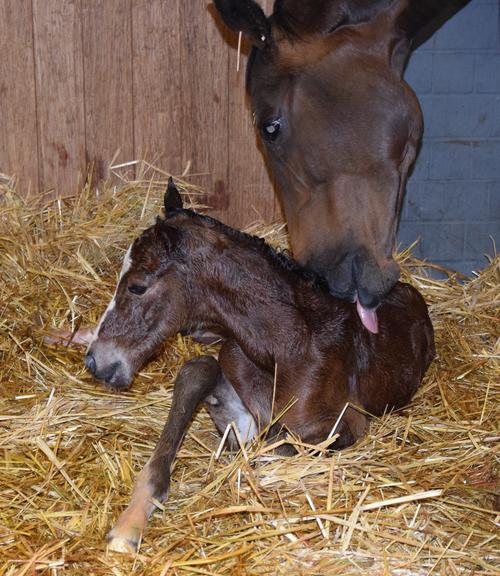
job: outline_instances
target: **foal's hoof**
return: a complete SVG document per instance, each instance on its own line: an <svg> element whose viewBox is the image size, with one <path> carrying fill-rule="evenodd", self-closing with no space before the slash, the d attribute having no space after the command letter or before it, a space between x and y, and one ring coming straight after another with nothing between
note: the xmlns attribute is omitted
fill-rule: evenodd
<svg viewBox="0 0 500 576"><path fill-rule="evenodd" d="M131 554L135 554L138 552L141 538L141 533L139 529L131 529L126 532L128 533L120 532L119 530L113 529L108 533L107 538L108 549L115 552Z"/></svg>

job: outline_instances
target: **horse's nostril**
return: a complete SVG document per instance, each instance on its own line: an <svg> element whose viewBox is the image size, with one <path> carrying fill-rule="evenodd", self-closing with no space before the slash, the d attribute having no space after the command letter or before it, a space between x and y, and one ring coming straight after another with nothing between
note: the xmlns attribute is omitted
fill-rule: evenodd
<svg viewBox="0 0 500 576"><path fill-rule="evenodd" d="M96 362L94 357L91 353L87 353L85 357L85 367L93 374L95 374L96 370Z"/></svg>

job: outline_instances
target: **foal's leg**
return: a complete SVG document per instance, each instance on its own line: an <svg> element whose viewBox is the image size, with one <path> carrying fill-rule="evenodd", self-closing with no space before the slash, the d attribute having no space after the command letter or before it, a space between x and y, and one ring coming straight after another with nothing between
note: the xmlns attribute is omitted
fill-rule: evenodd
<svg viewBox="0 0 500 576"><path fill-rule="evenodd" d="M95 327L80 327L76 332L66 329L49 329L47 334L44 335L43 339L45 344L62 344L67 346L76 345L88 346L94 335Z"/></svg>
<svg viewBox="0 0 500 576"><path fill-rule="evenodd" d="M272 376L254 364L244 353L236 342L232 340L225 340L219 354L219 362L223 375L212 393L207 396L206 400L207 408L219 432L223 435L229 423L234 422L244 443L249 441L262 429L269 424L272 400L273 382ZM236 450L239 446L235 435L232 430L228 436L229 449Z"/></svg>
<svg viewBox="0 0 500 576"><path fill-rule="evenodd" d="M225 377L230 382L241 402L257 424L257 428L262 429L268 426L273 417L289 403L302 395L300 387L308 382L307 376L294 380L293 386L288 385L285 390L279 388L274 391L274 375L253 363L235 341L227 340L222 347L219 356L219 363ZM267 437L270 441L285 437L284 431L288 430L298 436L305 442L315 444L326 440L336 421L340 411L348 400L355 402L345 391L345 403L336 397L335 405L330 406L331 414L327 418L324 414L329 412L326 401L311 401L303 400L294 404L269 431ZM365 433L367 422L366 416L348 406L336 428L339 437L332 447L339 450L352 444ZM292 444L284 444L275 449L278 454L290 455L296 452ZM287 390L290 398L282 397ZM273 397L275 392L275 403L273 408ZM274 414L270 413L274 407ZM278 365L278 377L280 371Z"/></svg>
<svg viewBox="0 0 500 576"><path fill-rule="evenodd" d="M234 423L244 444L250 441L257 433L257 424L252 415L245 406L232 385L223 374L222 377L213 391L207 396L205 400L207 408L214 423L220 434L223 435L227 427L230 423ZM233 430L231 430L227 437L227 443L230 450L237 450L240 446Z"/></svg>
<svg viewBox="0 0 500 576"><path fill-rule="evenodd" d="M199 403L216 385L221 378L221 371L216 360L208 355L194 359L186 363L181 370L175 382L172 405L167 421L152 455L136 480L130 504L121 515L113 529L108 534L109 548L115 551L132 553L137 550L141 534L155 508L152 499L163 500L167 497L170 481L170 469L191 418Z"/></svg>

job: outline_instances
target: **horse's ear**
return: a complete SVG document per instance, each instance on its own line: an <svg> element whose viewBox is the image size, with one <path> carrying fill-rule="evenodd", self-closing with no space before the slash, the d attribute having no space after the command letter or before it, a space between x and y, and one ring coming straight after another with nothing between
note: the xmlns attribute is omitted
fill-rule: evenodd
<svg viewBox="0 0 500 576"><path fill-rule="evenodd" d="M183 205L182 199L180 194L171 176L168 181L168 185L164 197L164 206L166 215L173 211L178 209L182 209Z"/></svg>
<svg viewBox="0 0 500 576"><path fill-rule="evenodd" d="M158 229L163 242L167 253L171 253L175 249L178 244L179 240L181 236L181 230L173 226L166 225L165 221L164 223L161 223Z"/></svg>
<svg viewBox="0 0 500 576"><path fill-rule="evenodd" d="M235 32L241 32L258 48L264 48L269 41L271 36L271 30L269 22L262 8L253 0L214 0L214 4L226 25Z"/></svg>
<svg viewBox="0 0 500 576"><path fill-rule="evenodd" d="M302 0L276 0L273 17L277 25L287 32L300 37L304 37L315 34L330 34L342 26L359 24L371 20L390 4L390 0L317 0L313 2L306 2Z"/></svg>
<svg viewBox="0 0 500 576"><path fill-rule="evenodd" d="M427 39L450 18L457 12L470 2L470 0L414 0L407 3L403 9L398 20L398 28L403 32L412 44L412 48L415 48Z"/></svg>
<svg viewBox="0 0 500 576"><path fill-rule="evenodd" d="M273 20L280 27L286 31L298 36L307 36L313 34L326 34L334 32L343 25L354 25L370 22L385 10L392 10L398 15L395 30L409 41L418 44L429 37L440 25L472 0L317 0L309 2L302 0L275 0Z"/></svg>

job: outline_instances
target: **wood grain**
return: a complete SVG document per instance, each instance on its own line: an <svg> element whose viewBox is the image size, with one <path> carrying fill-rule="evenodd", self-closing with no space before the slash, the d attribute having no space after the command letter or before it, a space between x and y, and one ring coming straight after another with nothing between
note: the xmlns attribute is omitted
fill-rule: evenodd
<svg viewBox="0 0 500 576"><path fill-rule="evenodd" d="M231 200L231 192L228 186L228 109L227 76L228 55L226 47L220 40L220 33L215 22L210 16L203 2L193 4L184 2L181 9L182 49L181 87L183 96L182 148L184 165L191 164L191 181L206 190L208 194L206 201L214 215L227 217L227 209Z"/></svg>
<svg viewBox="0 0 500 576"><path fill-rule="evenodd" d="M98 178L107 177L107 166L119 149L118 162L146 158L168 172L179 175L190 165L190 182L208 190L207 202L216 216L231 224L241 226L261 217L270 222L277 214L274 196L262 156L258 150L250 112L246 103L244 82L246 58L243 53L240 72L236 73L237 37L220 22L210 1L192 2L175 0L0 0L2 15L0 22L0 110L4 129L0 134L0 171L21 175L23 183L31 182L42 191L53 188L60 196L74 193L92 163ZM265 0L265 5L269 10L273 0Z"/></svg>
<svg viewBox="0 0 500 576"><path fill-rule="evenodd" d="M116 162L124 162L132 160L134 156L134 140L132 74L132 27L131 0L94 0L90 2L82 2L83 49L86 150L86 163L92 165L96 179L107 178L109 165L117 153Z"/></svg>
<svg viewBox="0 0 500 576"><path fill-rule="evenodd" d="M182 138L182 101L185 96L181 92L181 61L179 0L137 0L132 3L134 126L135 156L139 158L143 157L174 174L179 174L183 170L181 142Z"/></svg>
<svg viewBox="0 0 500 576"><path fill-rule="evenodd" d="M38 189L38 159L34 63L33 46L33 28L31 0L0 0L0 116L2 129L0 131L0 172L10 176L16 176L19 192L28 194L29 189Z"/></svg>
<svg viewBox="0 0 500 576"><path fill-rule="evenodd" d="M265 164L264 158L260 150L261 144L258 140L252 121L251 112L245 89L245 73L247 57L245 53L241 58L242 70L237 74L236 69L237 54L235 50L231 50L228 82L229 104L229 123L228 132L230 141L229 154L229 178L228 185L232 193L232 201L228 209L227 219L234 225L244 226L260 218L267 222L273 221L276 217L276 205L272 185Z"/></svg>
<svg viewBox="0 0 500 576"><path fill-rule="evenodd" d="M56 193L63 196L75 193L86 168L85 157L85 136L82 43L82 20L79 0L33 0L38 131L40 189L55 188Z"/></svg>
<svg viewBox="0 0 500 576"><path fill-rule="evenodd" d="M228 131L230 140L229 153L229 188L232 192L232 201L228 210L227 219L236 226L244 226L258 219L262 219L267 222L273 221L279 214L279 208L274 195L273 189L252 121L250 105L248 101L245 88L246 66L251 47L248 42L243 41L239 73L237 70L237 35L231 32L228 41L229 55L228 92L229 96L229 124ZM266 13L271 12L273 0L264 0L260 3Z"/></svg>

